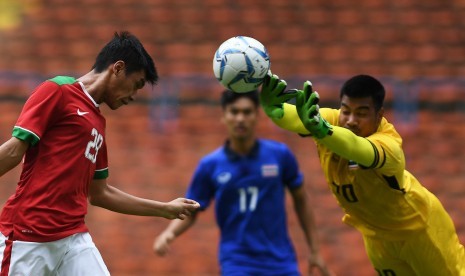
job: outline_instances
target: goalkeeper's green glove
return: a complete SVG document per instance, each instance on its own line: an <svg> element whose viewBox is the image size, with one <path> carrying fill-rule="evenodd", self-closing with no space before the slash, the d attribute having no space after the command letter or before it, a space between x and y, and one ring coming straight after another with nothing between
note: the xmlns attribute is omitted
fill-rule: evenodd
<svg viewBox="0 0 465 276"><path fill-rule="evenodd" d="M263 109L267 116L273 119L281 119L284 115L283 104L289 100L297 95L297 90L291 90L285 91L287 84L285 80L281 80L277 75L273 75L270 73L265 76L265 77L260 94L260 102Z"/></svg>
<svg viewBox="0 0 465 276"><path fill-rule="evenodd" d="M305 127L311 134L314 138L321 139L332 134L332 126L320 115L318 101L319 103L319 96L317 92L312 90L312 85L310 81L306 81L303 86L303 90L298 90L298 94L296 98L296 109L300 119Z"/></svg>

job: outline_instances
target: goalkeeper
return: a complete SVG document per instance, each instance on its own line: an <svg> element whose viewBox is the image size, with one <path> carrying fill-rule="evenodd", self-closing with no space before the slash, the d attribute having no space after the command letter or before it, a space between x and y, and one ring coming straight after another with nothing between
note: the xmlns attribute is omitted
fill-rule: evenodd
<svg viewBox="0 0 465 276"><path fill-rule="evenodd" d="M340 91L340 109L318 108L319 94L312 89L312 85L308 80L304 83L303 90L286 90L286 82L275 75L266 76L260 95L262 107L267 115L280 127L304 136L312 136L317 146L321 164L329 187L345 213L343 221L359 230L363 236L366 252L378 275L465 276L465 251L457 236L453 222L436 196L423 187L415 177L405 169L405 160L402 148L402 139L393 126L383 117L384 87L377 79L367 75L354 76L345 82ZM296 105L286 103L291 97L296 99Z"/></svg>

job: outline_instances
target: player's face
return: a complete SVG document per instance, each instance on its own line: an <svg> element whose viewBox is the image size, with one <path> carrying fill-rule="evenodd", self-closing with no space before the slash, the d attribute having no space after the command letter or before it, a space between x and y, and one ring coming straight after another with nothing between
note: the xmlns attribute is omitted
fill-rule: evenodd
<svg viewBox="0 0 465 276"><path fill-rule="evenodd" d="M383 112L382 108L377 112L375 108L373 100L371 97L359 98L351 98L345 95L342 96L341 103L339 121L339 126L344 127L350 130L357 135L363 137L367 137L374 133L377 129L382 118Z"/></svg>
<svg viewBox="0 0 465 276"><path fill-rule="evenodd" d="M104 97L104 102L113 110L117 109L123 105L126 105L130 102L134 100L134 97L138 91L144 87L145 83L145 74L144 70L137 71L127 75L124 68L114 74L109 82L107 91Z"/></svg>
<svg viewBox="0 0 465 276"><path fill-rule="evenodd" d="M256 124L257 120L258 111L254 104L250 99L246 98L240 98L233 103L226 106L223 112L223 116L222 121L227 126L228 134L230 139L241 139L241 140L253 138Z"/></svg>

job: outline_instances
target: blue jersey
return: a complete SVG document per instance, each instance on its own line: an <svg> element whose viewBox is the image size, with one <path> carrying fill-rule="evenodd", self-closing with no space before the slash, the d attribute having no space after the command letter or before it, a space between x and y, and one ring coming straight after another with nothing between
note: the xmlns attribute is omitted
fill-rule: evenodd
<svg viewBox="0 0 465 276"><path fill-rule="evenodd" d="M213 198L215 202L215 217L221 233L219 251L219 260L223 275L245 274L250 275L299 275L295 252L288 235L285 205L285 188L296 188L301 186L303 182L303 177L299 170L296 159L292 153L285 144L269 140L258 139L250 155L242 156L235 153L228 147L228 143L204 157L200 162L191 181L186 197L198 201L201 206L201 210L205 210Z"/></svg>

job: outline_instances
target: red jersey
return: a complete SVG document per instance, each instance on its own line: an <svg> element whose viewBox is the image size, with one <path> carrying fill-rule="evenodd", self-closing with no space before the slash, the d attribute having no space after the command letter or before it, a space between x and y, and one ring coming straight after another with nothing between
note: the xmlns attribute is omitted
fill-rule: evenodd
<svg viewBox="0 0 465 276"><path fill-rule="evenodd" d="M86 91L83 84L70 77L59 76L49 80L37 87L26 102L13 130L13 136L31 143L24 157L24 162L19 182L15 194L10 197L4 207L0 216L0 231L11 239L38 242L54 241L76 233L88 231L84 219L87 212L87 200L89 183L95 178L108 178L108 166L106 145L104 139L106 122L99 109L98 105Z"/></svg>

